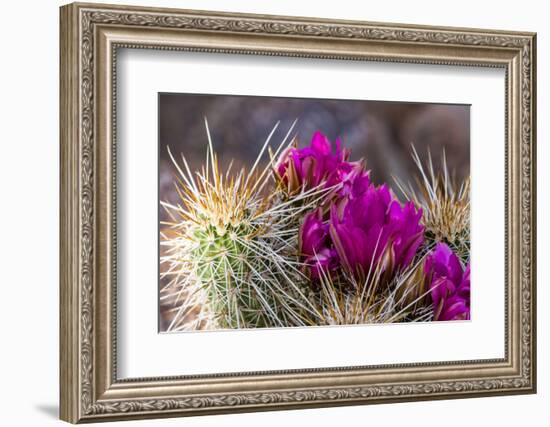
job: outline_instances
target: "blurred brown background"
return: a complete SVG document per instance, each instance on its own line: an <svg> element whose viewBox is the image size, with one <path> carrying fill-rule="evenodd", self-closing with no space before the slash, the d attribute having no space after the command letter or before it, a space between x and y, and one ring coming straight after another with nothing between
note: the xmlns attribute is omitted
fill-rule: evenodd
<svg viewBox="0 0 550 427"><path fill-rule="evenodd" d="M159 199L173 203L178 201L173 181L176 171L168 155L167 146L177 158L184 154L192 170L199 170L204 163L207 144L204 117L208 119L213 144L223 166L234 160L234 171L242 166L251 167L268 135L277 121L281 122L271 141L271 147L277 147L296 118L298 123L294 131L298 136L300 146L308 145L314 131L319 130L328 136L332 142L339 136L344 146L351 150L351 160L366 159L371 178L377 184L388 183L401 198L392 176L396 176L403 182L413 181L418 172L412 160L410 147L413 143L422 159L426 159L429 147L437 170L440 165L441 154L445 149L449 169L461 180L470 174L470 110L468 105L456 105L371 101L311 99L160 93L159 101ZM173 315L172 306L166 302L160 304L159 331L165 331ZM168 219L163 208L159 206L159 215L161 222ZM161 279L161 288L167 283Z"/></svg>

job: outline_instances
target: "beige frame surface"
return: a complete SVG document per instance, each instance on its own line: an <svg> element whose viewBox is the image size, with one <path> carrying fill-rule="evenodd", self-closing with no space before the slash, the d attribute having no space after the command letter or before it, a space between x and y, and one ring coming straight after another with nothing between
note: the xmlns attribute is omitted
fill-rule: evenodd
<svg viewBox="0 0 550 427"><path fill-rule="evenodd" d="M60 301L60 418L73 423L80 422L298 408L526 393L536 392L535 285L536 274L535 97L535 34L527 33L298 18L90 4L73 4L61 7L61 29L60 134L61 138ZM268 372L166 378L116 379L116 169L115 147L116 59L117 48L142 48L377 61L501 67L506 71L506 173L505 252L506 334L504 359Z"/></svg>

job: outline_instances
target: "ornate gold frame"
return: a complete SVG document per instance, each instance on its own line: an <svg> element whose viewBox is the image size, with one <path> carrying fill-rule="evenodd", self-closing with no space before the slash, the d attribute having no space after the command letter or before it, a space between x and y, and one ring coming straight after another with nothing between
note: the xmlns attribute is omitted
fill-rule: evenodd
<svg viewBox="0 0 550 427"><path fill-rule="evenodd" d="M526 33L283 17L90 4L73 4L61 7L61 35L60 132L61 138L60 351L61 419L74 423L78 422L267 410L510 394L532 393L536 390L535 290L536 269L535 100L535 33ZM144 48L327 58L500 67L506 70L506 177L506 335L504 359L291 371L126 380L116 379L116 303L115 160L114 156L116 53L118 47Z"/></svg>

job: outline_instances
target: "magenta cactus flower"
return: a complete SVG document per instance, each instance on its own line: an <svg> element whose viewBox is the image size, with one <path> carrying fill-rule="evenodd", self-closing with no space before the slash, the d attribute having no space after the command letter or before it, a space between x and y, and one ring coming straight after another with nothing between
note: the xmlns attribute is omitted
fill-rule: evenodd
<svg viewBox="0 0 550 427"><path fill-rule="evenodd" d="M444 321L451 320L470 320L470 264L464 270L458 257L445 243L438 243L425 260L424 269L428 282L434 309L434 320Z"/></svg>
<svg viewBox="0 0 550 427"><path fill-rule="evenodd" d="M393 272L409 266L424 238L424 227L419 223L423 212L415 208L413 204L409 202L402 206L385 184L379 187L367 183L360 177L352 186L350 196L331 208L330 219L330 234L338 255L343 265L350 273L363 277L373 268L379 266L385 272Z"/></svg>
<svg viewBox="0 0 550 427"><path fill-rule="evenodd" d="M332 246L329 234L329 225L323 222L321 208L308 214L305 218L300 230L299 249L305 263L308 267L309 272L312 279L319 279L322 270L327 273L335 270L339 265L337 252Z"/></svg>
<svg viewBox="0 0 550 427"><path fill-rule="evenodd" d="M464 272L463 275L461 283L458 288L458 294L459 296L467 301L469 307L470 295L470 263L468 263Z"/></svg>
<svg viewBox="0 0 550 427"><path fill-rule="evenodd" d="M309 147L299 148L292 147L284 151L276 167L276 172L291 193L302 189L309 190L321 186L328 188L341 183L344 187L352 178L354 174L362 168L360 163L348 162L349 152L341 147L341 142L338 137L335 142L335 153L333 153L330 140L319 131L315 131Z"/></svg>
<svg viewBox="0 0 550 427"><path fill-rule="evenodd" d="M310 146L300 149L291 148L283 157L277 168L277 172L290 191L300 188L311 189L324 184L325 188L340 184L333 197L329 198L320 208L306 216L300 229L300 255L308 268L311 279L319 278L322 270L329 273L342 268L362 281L372 268L390 275L410 265L424 238L424 227L419 223L423 212L415 208L411 201L402 206L386 185L377 187L371 183L368 171L364 170L361 163L348 163L349 153L341 149L340 140L336 139L336 152L332 154L330 140L320 132L316 132L313 137Z"/></svg>

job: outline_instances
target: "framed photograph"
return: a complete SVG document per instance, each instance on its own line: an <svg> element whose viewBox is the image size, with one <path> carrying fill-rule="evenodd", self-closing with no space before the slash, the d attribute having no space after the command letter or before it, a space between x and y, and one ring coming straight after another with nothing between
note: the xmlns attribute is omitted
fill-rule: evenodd
<svg viewBox="0 0 550 427"><path fill-rule="evenodd" d="M536 392L536 236L535 128L536 36L529 33L87 4L70 4L61 8L61 56L60 111L61 159L60 418L73 423L83 422L530 393Z"/></svg>

